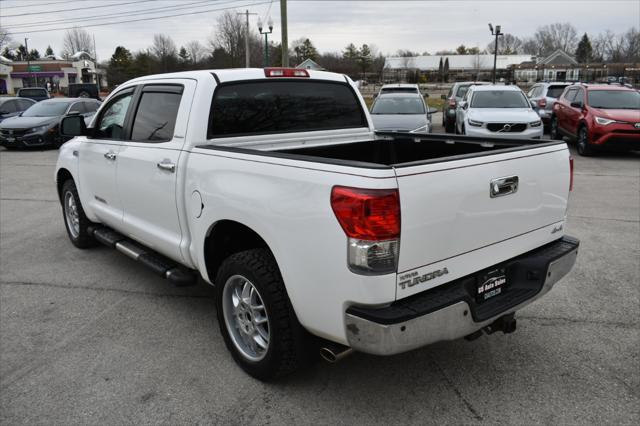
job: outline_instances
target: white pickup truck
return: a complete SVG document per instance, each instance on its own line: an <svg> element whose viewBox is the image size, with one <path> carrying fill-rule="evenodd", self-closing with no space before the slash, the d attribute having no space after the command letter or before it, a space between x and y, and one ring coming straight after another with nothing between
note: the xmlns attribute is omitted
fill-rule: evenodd
<svg viewBox="0 0 640 426"><path fill-rule="evenodd" d="M353 82L342 74L290 69L238 69L175 73L137 78L118 87L106 100L87 128L81 117L66 117L61 126L62 134L76 137L61 147L55 177L68 235L75 246L83 249L99 241L135 259L178 286L192 284L200 277L217 288L216 307L221 333L236 362L248 373L264 381L292 371L320 355L335 361L353 350L378 355L397 354L438 341L515 329L514 312L548 292L574 265L579 242L563 233L572 181L572 163L565 142L479 139L464 136L375 133L367 109Z"/></svg>

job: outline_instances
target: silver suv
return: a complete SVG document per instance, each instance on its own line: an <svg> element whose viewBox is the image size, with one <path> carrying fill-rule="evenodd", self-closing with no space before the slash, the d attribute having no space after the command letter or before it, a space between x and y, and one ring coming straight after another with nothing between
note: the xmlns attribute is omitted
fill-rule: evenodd
<svg viewBox="0 0 640 426"><path fill-rule="evenodd" d="M543 82L541 83L537 83L527 92L527 96L529 99L533 108L538 114L543 122L545 128L549 128L551 116L553 111L553 105L563 92L566 87L572 84L568 82Z"/></svg>

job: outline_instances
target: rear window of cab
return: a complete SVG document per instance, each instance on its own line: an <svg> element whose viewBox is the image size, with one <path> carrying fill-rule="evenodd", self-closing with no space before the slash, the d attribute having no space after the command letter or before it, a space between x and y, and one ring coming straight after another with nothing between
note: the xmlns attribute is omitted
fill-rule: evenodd
<svg viewBox="0 0 640 426"><path fill-rule="evenodd" d="M207 135L208 139L225 137L325 130L367 127L367 121L361 105L353 89L345 83L310 81L275 80L221 84L215 91L212 102Z"/></svg>

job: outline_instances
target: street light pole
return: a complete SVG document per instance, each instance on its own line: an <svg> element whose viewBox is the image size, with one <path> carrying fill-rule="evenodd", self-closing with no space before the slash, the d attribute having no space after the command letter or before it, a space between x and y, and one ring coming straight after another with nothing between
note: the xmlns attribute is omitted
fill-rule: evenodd
<svg viewBox="0 0 640 426"><path fill-rule="evenodd" d="M495 35L494 61L494 64L492 76L492 81L494 85L496 82L496 72L497 64L498 44L498 37L503 35L503 33L501 33L501 26L496 24L495 31L491 23L488 24L492 35Z"/></svg>
<svg viewBox="0 0 640 426"><path fill-rule="evenodd" d="M27 67L28 77L28 85L30 88L31 84L31 75L30 60L28 46L28 38L25 37L24 42L25 40L25 47L27 64L28 68Z"/></svg>
<svg viewBox="0 0 640 426"><path fill-rule="evenodd" d="M269 66L269 51L268 38L268 34L271 34L273 31L273 22L271 18L269 18L267 25L268 25L269 31L264 31L263 33L263 27L262 22L259 18L258 23L258 27L260 34L264 34L265 38L264 64L265 68Z"/></svg>

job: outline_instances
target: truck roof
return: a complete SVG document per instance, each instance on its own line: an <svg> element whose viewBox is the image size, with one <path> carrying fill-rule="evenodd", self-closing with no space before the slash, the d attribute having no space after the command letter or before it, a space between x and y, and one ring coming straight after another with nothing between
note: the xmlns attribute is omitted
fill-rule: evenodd
<svg viewBox="0 0 640 426"><path fill-rule="evenodd" d="M216 69L189 71L170 73L149 75L130 80L130 82L136 82L148 80L165 79L186 78L198 80L215 78L214 74L221 83L234 81L268 79L282 79L282 78L303 80L308 79L343 82L349 81L345 75L331 72L311 70L300 70L308 72L309 77L266 77L264 68L237 68L235 69Z"/></svg>

